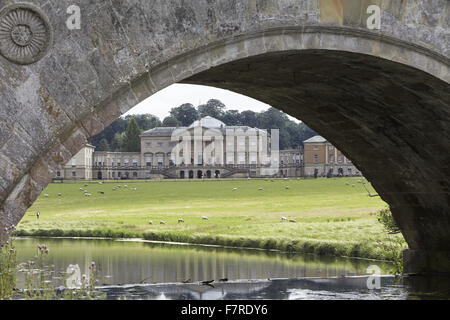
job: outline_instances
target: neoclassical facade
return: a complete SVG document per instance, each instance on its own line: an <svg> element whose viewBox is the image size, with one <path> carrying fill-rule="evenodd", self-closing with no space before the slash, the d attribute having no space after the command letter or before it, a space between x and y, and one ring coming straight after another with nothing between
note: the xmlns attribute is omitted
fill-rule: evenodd
<svg viewBox="0 0 450 320"><path fill-rule="evenodd" d="M316 136L304 142L304 148L285 150L278 150L278 130L270 131L244 126L228 126L223 122L211 117L205 117L186 127L158 127L145 132L141 136L141 152L97 152L92 145L86 145L73 159L57 172L56 179L83 180L152 179L208 179L262 177L294 177L347 176L360 175L360 173L348 159L322 137Z"/></svg>

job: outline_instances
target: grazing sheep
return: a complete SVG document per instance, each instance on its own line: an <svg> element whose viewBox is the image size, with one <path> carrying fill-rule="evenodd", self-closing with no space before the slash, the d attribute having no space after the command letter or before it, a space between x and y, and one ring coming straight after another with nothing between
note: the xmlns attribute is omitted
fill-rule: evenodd
<svg viewBox="0 0 450 320"><path fill-rule="evenodd" d="M355 187L355 184L352 184L352 187Z"/></svg>
<svg viewBox="0 0 450 320"><path fill-rule="evenodd" d="M164 221L160 221L160 225L165 225L166 223Z"/></svg>
<svg viewBox="0 0 450 320"><path fill-rule="evenodd" d="M61 193L57 193L59 194L57 195L61 197L63 195Z"/></svg>
<svg viewBox="0 0 450 320"><path fill-rule="evenodd" d="M153 222L151 221L149 221L149 225L153 225Z"/></svg>
<svg viewBox="0 0 450 320"><path fill-rule="evenodd" d="M84 187L88 187L88 185L86 184L84 184Z"/></svg>
<svg viewBox="0 0 450 320"><path fill-rule="evenodd" d="M79 190L82 191L83 191L83 188L80 187Z"/></svg>
<svg viewBox="0 0 450 320"><path fill-rule="evenodd" d="M104 182L99 182L100 185L104 184L102 183Z"/></svg>
<svg viewBox="0 0 450 320"><path fill-rule="evenodd" d="M204 216L202 216L202 219L205 220L209 220L208 217Z"/></svg>
<svg viewBox="0 0 450 320"><path fill-rule="evenodd" d="M347 185L349 185L349 182L344 183Z"/></svg>
<svg viewBox="0 0 450 320"><path fill-rule="evenodd" d="M294 223L296 223L296 220L292 219L290 219L289 222Z"/></svg>
<svg viewBox="0 0 450 320"><path fill-rule="evenodd" d="M131 190L136 191L137 191L137 188L134 188Z"/></svg>
<svg viewBox="0 0 450 320"><path fill-rule="evenodd" d="M285 189L289 190L291 188L288 186L286 186Z"/></svg>
<svg viewBox="0 0 450 320"><path fill-rule="evenodd" d="M185 222L184 219L178 219L178 223L184 223Z"/></svg>
<svg viewBox="0 0 450 320"><path fill-rule="evenodd" d="M49 197L49 195L48 194L44 194L44 197Z"/></svg>
<svg viewBox="0 0 450 320"><path fill-rule="evenodd" d="M239 189L237 188L233 188L233 191L237 191Z"/></svg>
<svg viewBox="0 0 450 320"><path fill-rule="evenodd" d="M283 221L287 221L288 219L285 217L281 217L282 222Z"/></svg>
<svg viewBox="0 0 450 320"><path fill-rule="evenodd" d="M98 193L103 194L105 193L102 191L98 191Z"/></svg>
<svg viewBox="0 0 450 320"><path fill-rule="evenodd" d="M262 191L264 189L261 187L257 190Z"/></svg>
<svg viewBox="0 0 450 320"><path fill-rule="evenodd" d="M124 188L128 188L128 186L126 185L124 185Z"/></svg>

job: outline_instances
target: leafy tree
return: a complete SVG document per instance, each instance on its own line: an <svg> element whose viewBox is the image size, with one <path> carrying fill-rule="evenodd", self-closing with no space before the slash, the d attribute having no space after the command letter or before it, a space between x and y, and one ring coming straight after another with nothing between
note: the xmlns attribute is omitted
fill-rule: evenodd
<svg viewBox="0 0 450 320"><path fill-rule="evenodd" d="M141 131L134 117L131 117L124 135L123 138L122 148L123 152L140 152L141 148L141 138L140 140Z"/></svg>
<svg viewBox="0 0 450 320"><path fill-rule="evenodd" d="M221 120L225 114L225 110L226 106L219 100L215 99L210 99L206 104L198 106L198 111L201 117L211 116L212 117Z"/></svg>
<svg viewBox="0 0 450 320"><path fill-rule="evenodd" d="M110 151L110 147L107 140L104 138L103 138L98 145L96 149L96 151Z"/></svg>
<svg viewBox="0 0 450 320"><path fill-rule="evenodd" d="M229 110L228 112L227 110L221 120L222 121L228 125L233 126L243 125L242 124L242 117L241 113L237 110Z"/></svg>
<svg viewBox="0 0 450 320"><path fill-rule="evenodd" d="M254 128L259 126L258 113L249 110L247 111L243 111L240 116L242 125L246 125Z"/></svg>
<svg viewBox="0 0 450 320"><path fill-rule="evenodd" d="M199 114L198 112L192 104L188 103L186 103L176 108L172 108L170 112L170 116L176 119L180 122L181 126L185 126L186 127L190 125L199 118Z"/></svg>
<svg viewBox="0 0 450 320"><path fill-rule="evenodd" d="M146 131L162 125L162 124L159 118L151 114L141 114L139 115L132 115L134 116L129 115L125 117L125 119L128 123L132 117L135 118L135 119L139 126L142 131Z"/></svg>
<svg viewBox="0 0 450 320"><path fill-rule="evenodd" d="M176 127L180 126L180 123L177 119L173 117L166 117L163 121L162 126L165 127Z"/></svg>
<svg viewBox="0 0 450 320"><path fill-rule="evenodd" d="M114 152L118 152L122 151L122 147L123 143L122 141L123 139L122 134L118 133L116 133L112 141L110 149Z"/></svg>

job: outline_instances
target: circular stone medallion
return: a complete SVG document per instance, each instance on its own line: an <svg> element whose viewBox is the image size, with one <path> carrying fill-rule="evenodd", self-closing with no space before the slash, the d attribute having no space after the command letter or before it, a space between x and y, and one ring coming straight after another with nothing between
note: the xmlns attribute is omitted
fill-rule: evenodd
<svg viewBox="0 0 450 320"><path fill-rule="evenodd" d="M52 34L49 22L45 15L40 9L33 5L26 3L19 3L3 8L0 12L0 54L12 62L25 65L33 63L41 59L46 53L52 41Z"/></svg>

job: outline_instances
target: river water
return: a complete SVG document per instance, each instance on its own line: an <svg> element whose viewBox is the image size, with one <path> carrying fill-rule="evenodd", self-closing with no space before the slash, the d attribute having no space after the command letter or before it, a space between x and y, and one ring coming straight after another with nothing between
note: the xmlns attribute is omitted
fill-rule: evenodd
<svg viewBox="0 0 450 320"><path fill-rule="evenodd" d="M381 276L381 288L374 290L367 289L367 276L372 273L369 267L377 269L384 275L388 275L393 267L388 263L359 259L331 257L319 257L312 255L290 254L257 250L222 248L222 247L159 243L143 241L90 239L17 238L15 242L18 263L33 260L37 253L37 244L45 244L50 250L45 263L55 271L53 281L55 285L71 286L79 278L89 273L89 267L94 260L97 268L98 287L108 295L108 299L284 299L406 299L412 297L407 287L392 276ZM25 274L18 271L18 286L22 289L25 285ZM65 282L58 276L59 271L66 271L72 274ZM200 282L215 280L211 285L204 285Z"/></svg>

